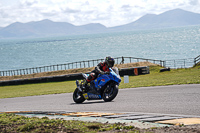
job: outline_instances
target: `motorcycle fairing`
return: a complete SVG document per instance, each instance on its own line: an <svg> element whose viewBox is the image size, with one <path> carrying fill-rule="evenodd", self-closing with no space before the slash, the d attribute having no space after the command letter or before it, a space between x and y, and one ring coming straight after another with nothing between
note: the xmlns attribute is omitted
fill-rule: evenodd
<svg viewBox="0 0 200 133"><path fill-rule="evenodd" d="M107 82L112 81L110 80L114 81L119 84L121 81L121 80L120 76L115 73L111 68L109 68L110 70L110 74L108 75L101 75L94 81L95 87L95 88L99 89L104 86Z"/></svg>
<svg viewBox="0 0 200 133"><path fill-rule="evenodd" d="M98 99L102 99L101 95L90 93L84 93L83 95L86 100L93 100Z"/></svg>
<svg viewBox="0 0 200 133"><path fill-rule="evenodd" d="M95 86L95 88L99 89L105 85L109 80L110 82L110 77L107 75L101 75L101 76L97 78L94 82Z"/></svg>

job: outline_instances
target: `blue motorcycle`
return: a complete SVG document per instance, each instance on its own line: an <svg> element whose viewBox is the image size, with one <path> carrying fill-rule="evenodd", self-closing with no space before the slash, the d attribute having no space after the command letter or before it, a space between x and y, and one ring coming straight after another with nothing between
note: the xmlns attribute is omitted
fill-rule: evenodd
<svg viewBox="0 0 200 133"><path fill-rule="evenodd" d="M98 100L102 99L106 102L112 101L117 95L118 93L118 87L121 81L121 79L119 75L119 72L117 68L112 68L114 69L109 68L110 72L107 74L99 74L97 78L89 83L87 86L83 86L84 81L83 80L80 84L78 80L76 80L76 83L77 87L75 90L73 94L73 98L74 102L79 103L81 103L85 101L86 100ZM86 80L88 76L87 74L82 74L84 78L84 80Z"/></svg>

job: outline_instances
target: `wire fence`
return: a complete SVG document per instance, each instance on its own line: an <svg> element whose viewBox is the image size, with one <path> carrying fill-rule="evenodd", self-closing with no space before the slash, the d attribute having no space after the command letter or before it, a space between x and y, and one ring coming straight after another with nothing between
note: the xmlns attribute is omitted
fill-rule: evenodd
<svg viewBox="0 0 200 133"><path fill-rule="evenodd" d="M173 69L182 68L186 68L193 67L195 65L194 60L194 58L189 58L187 59L183 59L169 60L165 60L165 65L163 66L168 67L169 67Z"/></svg>
<svg viewBox="0 0 200 133"><path fill-rule="evenodd" d="M70 63L53 65L47 66L37 67L22 69L14 70L0 71L0 76L10 76L21 75L25 75L37 73L48 72L64 70L75 69L80 68L84 68L95 67L99 62L103 62L105 60L103 59L97 59L95 60L91 60L75 62ZM172 60L158 60L141 58L129 57L118 57L114 58L115 60L115 64L133 63L136 62L149 62L160 65L160 66L174 68L174 69L181 68L187 68L192 67L198 63L200 62L200 55L195 58L182 59Z"/></svg>
<svg viewBox="0 0 200 133"><path fill-rule="evenodd" d="M25 75L37 73L48 72L64 70L74 69L79 68L84 68L95 67L99 62L103 62L105 60L103 59L98 59L94 60L91 60L75 62L63 64L52 65L48 66L36 67L23 69L11 70L4 71L0 71L0 76L10 76L21 75ZM155 64L160 64L158 65L164 66L165 62L161 60L146 59L142 58L128 57L116 57L115 60L115 64L131 63L136 62L151 62Z"/></svg>
<svg viewBox="0 0 200 133"><path fill-rule="evenodd" d="M195 58L194 59L194 63L196 66L199 62L200 64L200 55Z"/></svg>

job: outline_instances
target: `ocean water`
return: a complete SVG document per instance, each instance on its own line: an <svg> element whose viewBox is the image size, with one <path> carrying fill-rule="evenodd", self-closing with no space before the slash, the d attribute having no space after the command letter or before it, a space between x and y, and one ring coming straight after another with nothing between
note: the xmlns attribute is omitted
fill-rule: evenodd
<svg viewBox="0 0 200 133"><path fill-rule="evenodd" d="M12 70L52 65L68 63L78 61L98 59L104 58L109 55L115 57L122 57L120 56L131 57L146 58L151 59L164 60L181 59L194 58L200 54L200 26L189 26L191 27L186 27L166 29L149 30L114 33L97 34L89 35L79 35L60 37L43 38L29 39L8 39L0 40L0 71L8 70Z"/></svg>

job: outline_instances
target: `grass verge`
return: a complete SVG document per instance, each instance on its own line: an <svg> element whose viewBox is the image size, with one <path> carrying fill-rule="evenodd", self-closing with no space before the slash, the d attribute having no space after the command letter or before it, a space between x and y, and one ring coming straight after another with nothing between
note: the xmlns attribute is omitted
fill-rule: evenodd
<svg viewBox="0 0 200 133"><path fill-rule="evenodd" d="M171 85L188 84L199 84L200 82L200 67L198 66L193 68L179 69L171 69L171 71L159 72L160 68L159 66L151 66L150 69L150 74L145 75L133 76L129 78L129 82L128 84L124 84L122 80L122 85L121 83L120 88L125 88L142 87L154 86Z"/></svg>
<svg viewBox="0 0 200 133"><path fill-rule="evenodd" d="M142 129L132 126L128 126L124 124L120 123L111 124L107 123L103 124L104 123L90 122L78 121L72 120L54 119L50 119L47 117L40 118L34 117L27 117L13 114L9 114L3 113L4 114L0 114L0 132L3 133L23 133L27 132L36 133L85 133L95 133L99 132L110 133L110 132L115 133L121 132L126 133L160 133L165 132L182 133L199 132L200 130L200 126L196 125L188 126L183 125L179 126L163 127L153 127L146 129Z"/></svg>
<svg viewBox="0 0 200 133"><path fill-rule="evenodd" d="M150 74L135 76L129 76L129 83L124 84L124 81L122 76L122 81L119 87L120 89L127 88L143 87L152 86L170 85L181 84L200 84L200 66L197 66L193 68L181 69L173 69L170 71L163 72L159 72L159 71L161 67L159 66L152 65L151 67L150 65ZM75 82L76 81L66 81L64 82L53 82L47 83L31 84L12 86L1 86L0 89L0 98L21 97L26 96L40 95L49 94L68 93L73 92L76 87Z"/></svg>
<svg viewBox="0 0 200 133"><path fill-rule="evenodd" d="M0 131L1 133L16 132L26 132L39 133L37 132L44 133L52 133L63 132L78 133L82 132L93 133L104 131L111 131L116 130L120 131L125 130L134 130L132 131L138 130L132 126L126 126L123 124L106 124L91 122L76 121L68 120L68 121L60 119L50 119L47 117L39 118L33 117L31 118L13 114L9 114L3 113L5 114L0 114Z"/></svg>

